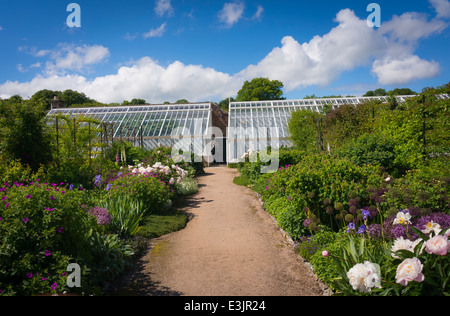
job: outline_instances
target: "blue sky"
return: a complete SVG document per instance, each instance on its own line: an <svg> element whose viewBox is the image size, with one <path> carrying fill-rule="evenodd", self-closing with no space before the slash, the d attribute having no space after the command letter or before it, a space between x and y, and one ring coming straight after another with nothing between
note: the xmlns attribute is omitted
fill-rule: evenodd
<svg viewBox="0 0 450 316"><path fill-rule="evenodd" d="M381 10L381 27L370 28L367 24L367 6L373 1L295 1L237 0L224 1L142 0L72 0L80 6L81 27L69 27L66 20L71 13L66 10L71 1L51 0L1 1L0 9L0 97L5 98L18 93L26 99L41 89L60 90L71 89L83 92L90 97L105 103L141 98L152 104L184 98L193 101L216 101L235 96L245 80L261 77L280 80L285 84L284 95L289 99L300 99L307 95L362 95L367 91L381 87L388 90L398 87L407 87L419 92L423 87L441 85L450 81L448 74L450 67L450 4L449 0L395 1L378 0Z"/></svg>

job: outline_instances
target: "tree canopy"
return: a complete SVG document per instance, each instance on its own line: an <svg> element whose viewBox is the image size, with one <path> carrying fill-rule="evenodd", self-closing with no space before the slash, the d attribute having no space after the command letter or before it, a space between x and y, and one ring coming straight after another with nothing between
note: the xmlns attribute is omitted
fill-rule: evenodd
<svg viewBox="0 0 450 316"><path fill-rule="evenodd" d="M251 81L245 81L241 89L237 95L236 101L240 102L247 101L277 100L284 100L282 87L283 89L284 85L281 81L275 80L271 80L267 78L256 78Z"/></svg>

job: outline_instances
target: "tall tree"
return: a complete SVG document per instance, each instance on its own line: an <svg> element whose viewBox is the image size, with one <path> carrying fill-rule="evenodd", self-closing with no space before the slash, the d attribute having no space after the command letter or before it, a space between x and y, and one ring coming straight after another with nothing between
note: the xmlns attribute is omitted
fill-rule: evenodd
<svg viewBox="0 0 450 316"><path fill-rule="evenodd" d="M267 78L256 78L251 81L245 81L241 89L237 95L236 101L240 102L245 101L252 101L275 100L284 100L283 93L282 89L284 86L282 82L277 80L271 80Z"/></svg>

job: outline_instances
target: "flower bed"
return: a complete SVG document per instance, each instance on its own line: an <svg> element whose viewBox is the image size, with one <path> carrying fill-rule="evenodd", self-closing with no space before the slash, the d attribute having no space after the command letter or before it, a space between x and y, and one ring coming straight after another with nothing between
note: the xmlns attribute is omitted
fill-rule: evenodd
<svg viewBox="0 0 450 316"><path fill-rule="evenodd" d="M195 170L186 165L190 171L184 169L175 164L167 165L157 161L150 165L140 164L123 169L114 177L105 182L100 174L93 179L94 188L90 190L67 183L46 183L38 179L31 182L4 183L0 188L0 295L32 295L68 292L72 293L101 294L103 284L121 274L131 265L135 250L128 243L133 241L129 238L139 233L142 222L148 214L159 213L169 208L173 200L182 194L191 194L196 186L196 181L188 177L195 174ZM71 264L76 264L81 272L81 285L70 286L69 278ZM170 157L164 155L165 163L171 162Z"/></svg>
<svg viewBox="0 0 450 316"><path fill-rule="evenodd" d="M318 277L330 286L336 295L444 295L450 293L449 233L450 219L448 212L448 182L443 178L426 176L423 170L411 171L400 178L394 178L377 166L371 165L359 166L347 159L326 154L304 155L295 165L281 167L275 174L260 174L254 183L253 190L261 194L265 209L276 219L280 227L287 232L296 243L294 249L311 264ZM245 170L253 170L249 167L246 162Z"/></svg>

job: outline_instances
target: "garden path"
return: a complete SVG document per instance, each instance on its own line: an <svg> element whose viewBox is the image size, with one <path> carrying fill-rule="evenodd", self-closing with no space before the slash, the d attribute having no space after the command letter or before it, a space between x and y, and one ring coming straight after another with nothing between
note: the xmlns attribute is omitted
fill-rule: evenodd
<svg viewBox="0 0 450 316"><path fill-rule="evenodd" d="M233 178L238 175L237 170L224 167L205 168L206 173L198 178L200 192L188 198L183 210L189 215L190 219L185 229L153 240L148 253L141 259L137 269L125 278L122 288L115 293L120 295L181 296L324 296L324 286L317 280L312 271L293 251L292 247L271 217L264 211L259 200L253 191L233 183Z"/></svg>

